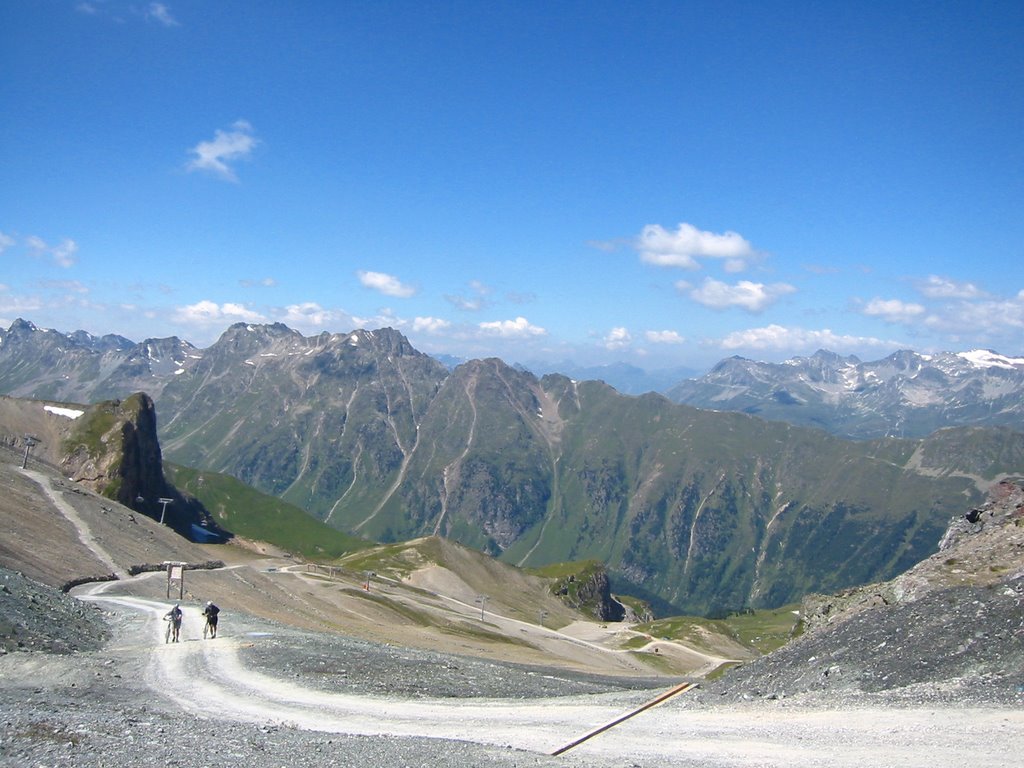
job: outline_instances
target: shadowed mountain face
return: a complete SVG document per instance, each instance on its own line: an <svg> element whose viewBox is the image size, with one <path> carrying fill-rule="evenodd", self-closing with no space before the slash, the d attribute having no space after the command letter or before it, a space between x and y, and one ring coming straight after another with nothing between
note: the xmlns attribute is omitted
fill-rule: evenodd
<svg viewBox="0 0 1024 768"><path fill-rule="evenodd" d="M595 558L607 563L616 591L636 593L673 612L717 612L749 606L779 606L812 591L827 592L892 576L933 552L949 518L980 499L991 482L1024 467L1024 435L1004 429L950 429L920 440L845 441L822 432L730 413L699 411L657 395L625 396L599 382L576 382L557 374L538 379L494 359L469 361L450 372L391 329L305 337L281 325L253 326L238 324L190 364L162 382L157 404L164 455L176 463L227 473L298 506L335 527L387 542L438 533L520 565ZM0 382L16 356L6 339L0 350Z"/></svg>

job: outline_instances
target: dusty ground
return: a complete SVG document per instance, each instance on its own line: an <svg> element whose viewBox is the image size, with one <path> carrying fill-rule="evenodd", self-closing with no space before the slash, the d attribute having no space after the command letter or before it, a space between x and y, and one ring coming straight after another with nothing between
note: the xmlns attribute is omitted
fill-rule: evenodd
<svg viewBox="0 0 1024 768"><path fill-rule="evenodd" d="M469 602L465 586L431 572L418 585L322 578L278 553L192 546L146 519L62 485L58 477L22 473L0 465L0 481L20 506L0 504L4 532L29 521L40 527L18 540L5 534L1 551L42 582L62 584L70 567L101 575L141 562L225 560L223 569L187 571L180 599L187 612L182 643L164 644L161 617L171 605L165 573L150 573L76 588L74 598L10 577L0 589L0 613L9 616L13 605L26 610L60 653L20 652L0 654L0 764L15 766L254 766L542 766L559 765L610 768L661 766L1001 766L1024 749L1024 715L1014 686L1021 669L1013 644L1014 596L974 585L963 610L942 613L958 633L981 615L1006 623L1005 654L986 659L984 642L965 643L957 678L938 685L934 675L883 682L870 691L861 684L880 667L862 648L888 648L894 633L915 621L894 605L890 624L845 622L850 632L845 646L800 640L776 655L654 707L554 758L551 753L642 705L684 676L651 677L652 668L618 649L622 627L575 622L555 630L515 617ZM220 637L203 641L198 608L209 597L224 608ZM720 660L679 651L681 659L697 670ZM908 654L921 647L919 639L905 643ZM894 663L891 673L907 674L907 665ZM941 635L941 622L927 633Z"/></svg>
<svg viewBox="0 0 1024 768"><path fill-rule="evenodd" d="M702 654L673 643L660 642L645 653L627 653L620 649L630 635L628 627L587 622L536 586L501 582L498 575L468 572L485 567L476 562L466 564L466 578L474 581L473 587L450 571L427 564L400 583L374 576L366 589L366 577L358 573L329 578L264 545L200 545L185 541L165 526L91 493L35 464L22 472L14 454L0 450L0 486L10 490L0 501L0 529L8 531L0 542L0 563L57 588L79 575L101 580L119 575L128 594L163 600L170 596L166 579L125 580L129 568L175 560L193 564L224 563L227 569L185 571L185 585L173 584L173 591L192 603L213 599L228 612L245 613L306 629L335 632L375 641L517 662L628 676L701 674L719 665L727 657ZM482 614L478 597L483 589L488 595Z"/></svg>
<svg viewBox="0 0 1024 768"><path fill-rule="evenodd" d="M188 606L182 643L164 644L160 617L170 603L117 595L120 582L83 589L80 599L104 609L114 637L99 650L60 656L38 653L0 655L0 765L122 767L141 765L204 766L435 766L590 766L600 768L763 766L859 768L864 765L904 767L1003 766L1024 747L1024 715L1019 707L934 701L923 704L847 692L753 700L720 698L714 685L696 695L682 693L555 757L551 754L636 709L669 687L646 688L631 680L512 665L304 631L241 614L228 614L217 640L202 640L197 606Z"/></svg>

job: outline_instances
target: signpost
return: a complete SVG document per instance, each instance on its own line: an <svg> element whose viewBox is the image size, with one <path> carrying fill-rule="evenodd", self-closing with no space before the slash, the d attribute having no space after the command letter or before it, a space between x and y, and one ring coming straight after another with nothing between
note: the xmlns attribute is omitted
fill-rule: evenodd
<svg viewBox="0 0 1024 768"><path fill-rule="evenodd" d="M178 600L183 599L184 591L184 575L186 563L182 562L165 561L167 568L167 598L170 599L173 581L178 581Z"/></svg>

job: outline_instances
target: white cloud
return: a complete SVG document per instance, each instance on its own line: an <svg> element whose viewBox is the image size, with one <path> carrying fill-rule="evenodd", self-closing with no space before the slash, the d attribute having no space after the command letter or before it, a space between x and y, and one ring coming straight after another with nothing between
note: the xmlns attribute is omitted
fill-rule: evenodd
<svg viewBox="0 0 1024 768"><path fill-rule="evenodd" d="M244 287L275 287L277 284L277 280L271 277L266 277L258 280L248 279L243 279L238 282Z"/></svg>
<svg viewBox="0 0 1024 768"><path fill-rule="evenodd" d="M60 266L66 268L70 268L76 263L76 259L75 255L79 249L77 245L73 240L65 239L58 245L53 247L50 252L56 263Z"/></svg>
<svg viewBox="0 0 1024 768"><path fill-rule="evenodd" d="M175 321L188 325L203 327L245 322L261 323L267 321L264 316L237 303L227 303L220 305L208 300L204 300L194 304L177 308L173 315Z"/></svg>
<svg viewBox="0 0 1024 768"><path fill-rule="evenodd" d="M489 303L486 298L491 292L490 287L479 281L475 280L469 282L469 288L472 294L468 296L454 295L445 295L444 299L461 311L479 311L489 306Z"/></svg>
<svg viewBox="0 0 1024 768"><path fill-rule="evenodd" d="M51 257L57 265L66 268L72 267L76 262L77 245L73 240L66 238L57 245L51 247L40 237L32 235L25 238L25 243L33 252L35 256L40 257L45 255Z"/></svg>
<svg viewBox="0 0 1024 768"><path fill-rule="evenodd" d="M1021 345L1020 334L1024 327L1024 291L1020 291L1015 297L1004 299L972 302L960 301L929 314L925 323L929 328L946 333L959 340L972 340L971 343L984 344L996 341L1000 344L1013 344L1018 348L1010 351L1016 353Z"/></svg>
<svg viewBox="0 0 1024 768"><path fill-rule="evenodd" d="M681 291L686 293L695 301L705 306L715 309L723 309L738 307L753 313L759 313L785 295L797 291L793 286L783 283L768 285L744 280L732 285L707 277L699 288L694 288L685 281L678 282L676 287Z"/></svg>
<svg viewBox="0 0 1024 768"><path fill-rule="evenodd" d="M443 319L431 317L416 317L412 323L412 329L417 332L430 333L438 333L448 329L452 324L448 321Z"/></svg>
<svg viewBox="0 0 1024 768"><path fill-rule="evenodd" d="M153 19L164 26L169 27L179 26L179 22L172 16L169 9L164 3L158 2L151 2L146 11L146 15L147 19Z"/></svg>
<svg viewBox="0 0 1024 768"><path fill-rule="evenodd" d="M918 319L926 313L925 307L919 304L906 302L896 299L887 300L879 298L874 298L865 305L862 311L866 316L879 317L888 322L895 323L908 323Z"/></svg>
<svg viewBox="0 0 1024 768"><path fill-rule="evenodd" d="M526 318L520 316L513 320L509 320L479 323L478 327L484 334L498 336L504 338L528 338L547 335L547 331L543 328L530 324Z"/></svg>
<svg viewBox="0 0 1024 768"><path fill-rule="evenodd" d="M239 181L230 164L249 158L255 148L260 142L253 134L253 128L247 121L239 120L234 123L230 131L216 130L214 140L201 142L188 151L195 156L187 163L186 170L209 172L223 179L233 182Z"/></svg>
<svg viewBox="0 0 1024 768"><path fill-rule="evenodd" d="M968 299L982 298L987 294L972 283L964 283L934 275L930 275L918 286L921 292L925 297L941 299L945 298Z"/></svg>
<svg viewBox="0 0 1024 768"><path fill-rule="evenodd" d="M16 316L39 311L45 306L42 300L37 297L7 295L7 286L0 286L0 313L8 314ZM5 325L9 326L13 320L5 321Z"/></svg>
<svg viewBox="0 0 1024 768"><path fill-rule="evenodd" d="M633 245L639 252L643 261L657 266L676 267L687 269L699 269L698 258L722 258L727 260L726 267L730 272L745 270L747 260L757 255L749 242L736 232L729 231L719 234L700 230L685 222L679 224L674 233L656 224L646 225Z"/></svg>
<svg viewBox="0 0 1024 768"><path fill-rule="evenodd" d="M647 330L644 335L648 342L656 344L681 344L685 342L685 338L676 331L672 330L661 330L661 331Z"/></svg>
<svg viewBox="0 0 1024 768"><path fill-rule="evenodd" d="M15 245L16 241L11 237L0 231L0 253L2 253L7 249Z"/></svg>
<svg viewBox="0 0 1024 768"><path fill-rule="evenodd" d="M88 287L79 281L75 280L51 280L45 281L40 285L46 288L62 292L66 294L87 294L90 292Z"/></svg>
<svg viewBox="0 0 1024 768"><path fill-rule="evenodd" d="M868 347L895 348L901 346L897 343L874 338L837 334L829 329L813 330L786 327L774 324L766 326L729 333L721 342L721 348L728 350L742 349L761 350L779 350L793 352L814 351L818 349L843 350Z"/></svg>
<svg viewBox="0 0 1024 768"><path fill-rule="evenodd" d="M344 313L326 309L315 302L303 302L286 306L283 313L277 313L279 321L293 328L319 332L327 329L336 324L342 324L349 319Z"/></svg>
<svg viewBox="0 0 1024 768"><path fill-rule="evenodd" d="M484 299L478 296L472 297L453 295L445 295L444 299L458 309L464 311L478 311L482 309L486 306Z"/></svg>
<svg viewBox="0 0 1024 768"><path fill-rule="evenodd" d="M360 270L356 273L360 281L364 286L375 290L385 295L402 298L407 298L412 296L417 292L413 287L405 285L396 277L380 272Z"/></svg>
<svg viewBox="0 0 1024 768"><path fill-rule="evenodd" d="M626 348L632 343L632 338L627 328L623 327L615 327L610 330L603 340L603 345L606 349L615 350Z"/></svg>

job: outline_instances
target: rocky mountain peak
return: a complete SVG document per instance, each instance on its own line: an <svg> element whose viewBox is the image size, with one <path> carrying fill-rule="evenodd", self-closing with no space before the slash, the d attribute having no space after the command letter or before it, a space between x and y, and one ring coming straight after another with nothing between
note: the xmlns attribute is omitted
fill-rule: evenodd
<svg viewBox="0 0 1024 768"><path fill-rule="evenodd" d="M733 357L723 361L703 377L682 382L667 393L672 401L701 408L739 411L803 426L823 427L838 436L858 438L898 437L923 437L947 426L1010 426L1018 429L1024 422L1024 358L1012 358L990 351L922 355L906 349L870 363L820 350L810 358L794 358L781 364L761 363Z"/></svg>

